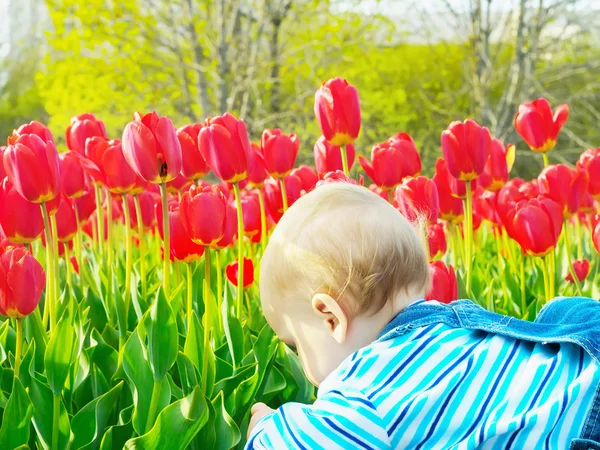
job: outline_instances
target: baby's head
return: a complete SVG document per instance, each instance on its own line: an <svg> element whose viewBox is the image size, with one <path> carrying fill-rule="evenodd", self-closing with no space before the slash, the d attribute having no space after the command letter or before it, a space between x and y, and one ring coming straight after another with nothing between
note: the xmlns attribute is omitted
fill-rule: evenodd
<svg viewBox="0 0 600 450"><path fill-rule="evenodd" d="M262 259L260 287L263 310L270 325L284 342L297 348L305 373L317 386L350 354L374 341L390 320L409 303L423 297L429 285L429 274L426 254L415 228L392 206L379 196L363 187L344 183L331 183L318 188L298 200L286 213L277 225Z"/></svg>

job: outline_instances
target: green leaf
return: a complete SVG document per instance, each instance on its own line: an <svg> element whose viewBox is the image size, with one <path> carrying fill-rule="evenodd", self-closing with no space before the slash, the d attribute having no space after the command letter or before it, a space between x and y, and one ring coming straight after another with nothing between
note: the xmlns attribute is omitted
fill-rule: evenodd
<svg viewBox="0 0 600 450"><path fill-rule="evenodd" d="M72 419L71 424L73 431L73 437L71 443L71 447L79 449L86 449L97 448L99 444L104 430L112 413L113 408L117 400L123 386L124 381L122 381L105 394L97 397L78 412Z"/></svg>
<svg viewBox="0 0 600 450"><path fill-rule="evenodd" d="M177 363L179 375L183 392L187 395L192 392L195 387L199 384L199 382L195 367L187 355L181 352L178 353Z"/></svg>
<svg viewBox="0 0 600 450"><path fill-rule="evenodd" d="M133 426L138 434L143 434L146 424L151 400L154 381L152 373L148 361L145 356L147 352L142 343L136 329L130 336L125 346L123 358L123 364L124 370L128 379L134 400ZM161 383L159 402L157 411L160 411L169 404L171 396L169 382L165 377Z"/></svg>
<svg viewBox="0 0 600 450"><path fill-rule="evenodd" d="M31 422L34 409L30 399L22 384L18 378L14 378L12 391L4 410L1 428L0 429L0 448L5 449L13 449L25 444L29 441Z"/></svg>
<svg viewBox="0 0 600 450"><path fill-rule="evenodd" d="M201 378L206 377L207 393L209 396L213 389L215 378L215 357L211 347L208 348L208 374L202 374L202 362L205 349L204 350L203 335L204 331L194 311L192 322L191 322L184 348L184 352L196 367L200 374Z"/></svg>
<svg viewBox="0 0 600 450"><path fill-rule="evenodd" d="M239 369L235 374L227 378L221 379L215 384L214 388L213 393L222 393L224 397L228 397L241 383L252 376L256 372L257 363L253 363Z"/></svg>
<svg viewBox="0 0 600 450"><path fill-rule="evenodd" d="M70 366L73 360L76 334L71 322L71 314L65 313L54 330L45 352L44 362L49 385L53 393L57 395L61 393L68 375Z"/></svg>
<svg viewBox="0 0 600 450"><path fill-rule="evenodd" d="M242 326L237 318L228 314L224 314L224 329L231 356L235 367L239 367L244 355L244 339Z"/></svg>
<svg viewBox="0 0 600 450"><path fill-rule="evenodd" d="M9 320L7 318L0 327L0 366L7 358L8 353L7 348L7 341Z"/></svg>
<svg viewBox="0 0 600 450"><path fill-rule="evenodd" d="M168 371L174 363L177 357L178 351L178 333L175 317L161 287L158 292L156 300L150 311L149 320L146 325L146 329L148 341L148 349L150 365L155 381L160 381L164 379Z"/></svg>
<svg viewBox="0 0 600 450"><path fill-rule="evenodd" d="M228 450L237 445L241 438L240 431L237 425L225 410L223 393L219 391L219 393L212 402L215 412L215 418L214 429L218 438L215 443L214 450Z"/></svg>
<svg viewBox="0 0 600 450"><path fill-rule="evenodd" d="M119 421L118 425L109 427L104 435L100 446L100 450L106 450L121 449L130 438L134 432L132 424L132 419L133 405L122 410L119 416Z"/></svg>
<svg viewBox="0 0 600 450"><path fill-rule="evenodd" d="M278 367L273 366L270 371L268 376L266 379L264 390L260 400L266 402L270 399L276 394L284 389L287 385L286 380L282 373L276 368Z"/></svg>
<svg viewBox="0 0 600 450"><path fill-rule="evenodd" d="M38 437L44 444L46 448L50 447L52 440L53 412L53 394L50 388L32 376L29 391L29 395L34 407L33 423ZM61 400L59 412L59 450L67 448L68 443L71 430L70 429L69 418L65 406Z"/></svg>
<svg viewBox="0 0 600 450"><path fill-rule="evenodd" d="M198 432L207 423L209 415L206 402L201 392L200 387L196 387L190 395L168 406L160 413L154 426L148 433L136 438L127 441L124 448L129 450L140 449L146 450L179 449L183 449L187 447Z"/></svg>

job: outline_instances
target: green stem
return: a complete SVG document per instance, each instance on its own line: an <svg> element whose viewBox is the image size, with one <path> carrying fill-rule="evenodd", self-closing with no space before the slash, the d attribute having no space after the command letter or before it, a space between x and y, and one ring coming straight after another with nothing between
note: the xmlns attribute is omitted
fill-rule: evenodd
<svg viewBox="0 0 600 450"><path fill-rule="evenodd" d="M267 228L266 213L264 197L263 193L262 188L258 188L258 193L260 209L261 225L261 242L262 252L264 253L267 243Z"/></svg>
<svg viewBox="0 0 600 450"><path fill-rule="evenodd" d="M15 359L14 374L15 378L18 378L20 369L22 348L23 340L23 335L22 318L16 318L16 344Z"/></svg>
<svg viewBox="0 0 600 450"><path fill-rule="evenodd" d="M163 281L165 293L168 299L170 296L170 233L168 213L168 201L166 183L164 182L160 184L161 199L162 201L163 223L164 236L163 243L164 250L163 267Z"/></svg>
<svg viewBox="0 0 600 450"><path fill-rule="evenodd" d="M53 257L54 275L54 287L55 297L56 301L55 306L56 307L60 298L61 289L60 285L59 268L58 262L59 258L58 243L57 228L56 219L55 215L51 215L50 220L52 236Z"/></svg>
<svg viewBox="0 0 600 450"><path fill-rule="evenodd" d="M107 227L106 256L106 274L108 283L107 286L107 304L110 311L112 306L114 306L116 311L115 299L113 297L113 249L112 242L113 244L112 208L112 200L109 192L107 189ZM101 240L103 235L101 234Z"/></svg>
<svg viewBox="0 0 600 450"><path fill-rule="evenodd" d="M243 286L244 264L244 239L243 218L241 202L241 198L239 185L237 182L233 185L236 202L238 226L238 280L241 280L238 283L236 309L237 318L241 321L242 319L243 299ZM284 200L284 212L287 208L287 202L283 180L281 178L282 193Z"/></svg>
<svg viewBox="0 0 600 450"><path fill-rule="evenodd" d="M548 275L549 269L548 265L544 256L540 258L542 269L546 298L545 300L547 301L551 299L550 284Z"/></svg>
<svg viewBox="0 0 600 450"><path fill-rule="evenodd" d="M286 190L285 183L283 177L279 179L281 190L282 199L283 205L283 213L287 212L288 207L288 203Z"/></svg>
<svg viewBox="0 0 600 450"><path fill-rule="evenodd" d="M573 267L571 255L570 251L571 251L570 239L568 227L568 223L565 219L563 231L565 246L565 252L566 252L569 271L576 287L577 292L579 296L583 296L581 285ZM553 249L552 253L555 251Z"/></svg>
<svg viewBox="0 0 600 450"><path fill-rule="evenodd" d="M104 244L104 213L102 204L103 202L102 191L101 187L97 184L95 184L96 202L97 224L97 229L98 234L97 236L99 252L103 260Z"/></svg>
<svg viewBox="0 0 600 450"><path fill-rule="evenodd" d="M576 223L577 245L577 259L582 261L583 257L583 242L582 229L581 222L579 216L579 214L576 214Z"/></svg>
<svg viewBox="0 0 600 450"><path fill-rule="evenodd" d="M346 176L349 176L349 170L347 156L347 152L345 144L344 146L340 146L341 157L342 163L343 171Z"/></svg>
<svg viewBox="0 0 600 450"><path fill-rule="evenodd" d="M521 316L524 317L527 310L526 288L525 269L525 254L523 254L520 260L520 283L521 305Z"/></svg>
<svg viewBox="0 0 600 450"><path fill-rule="evenodd" d="M59 434L59 426L60 408L61 394L53 394L53 415L52 424L53 422L52 431L52 443L51 450L58 450Z"/></svg>
<svg viewBox="0 0 600 450"><path fill-rule="evenodd" d="M71 279L72 275L70 258L70 254L68 246L68 243L64 243L65 255L66 277L67 284L70 289L72 289L72 281Z"/></svg>
<svg viewBox="0 0 600 450"><path fill-rule="evenodd" d="M79 265L83 265L82 251L81 228L78 211L77 207L75 205L74 209L76 221L77 228L77 232L75 236L75 252L77 261Z"/></svg>
<svg viewBox="0 0 600 450"><path fill-rule="evenodd" d="M186 266L187 288L187 311L188 331L190 327L192 319L193 311L193 285L192 281L193 273L192 267L190 263L187 263Z"/></svg>
<svg viewBox="0 0 600 450"><path fill-rule="evenodd" d="M221 255L221 251L216 249L215 254L215 262L217 277L217 299L216 303L217 307L217 314L219 326L219 330L222 331L223 329L222 317L221 313L223 296L223 281L222 276Z"/></svg>
<svg viewBox="0 0 600 450"><path fill-rule="evenodd" d="M145 433L149 432L152 428L155 422L158 408L158 404L160 397L161 385L161 381L155 380L153 386L151 397L151 401L148 413L147 420L145 428Z"/></svg>
<svg viewBox="0 0 600 450"><path fill-rule="evenodd" d="M203 350L202 373L201 375L202 379L202 390L206 395L207 383L208 361L210 346L210 326L212 315L212 302L211 298L210 275L211 264L210 257L210 247L206 246L205 249L205 280L204 278L205 286L204 311L204 329Z"/></svg>
<svg viewBox="0 0 600 450"><path fill-rule="evenodd" d="M544 167L547 167L549 165L549 161L547 153L542 153L543 157L544 165Z"/></svg>
<svg viewBox="0 0 600 450"><path fill-rule="evenodd" d="M139 245L140 257L140 275L142 287L142 296L146 301L147 289L146 271L145 260L145 246L144 223L143 225L141 206L138 194L134 195L134 201L136 213L138 232Z"/></svg>
<svg viewBox="0 0 600 450"><path fill-rule="evenodd" d="M56 323L55 311L54 276L54 253L48 213L46 204L44 201L41 205L45 233L46 247L46 260L47 280L45 304L44 317L43 323L46 327L49 318L50 332L52 332Z"/></svg>
<svg viewBox="0 0 600 450"><path fill-rule="evenodd" d="M132 253L133 251L131 235L131 220L126 193L122 195L123 202L123 208L125 220L126 259L126 271L125 290L125 294L123 298L124 304L125 319L124 323L126 324L131 298L131 275L133 263L133 258ZM120 349L125 345L127 329L122 329L120 332Z"/></svg>
<svg viewBox="0 0 600 450"><path fill-rule="evenodd" d="M394 191L393 189L389 189L387 192L388 198L388 202L393 205L394 195Z"/></svg>
<svg viewBox="0 0 600 450"><path fill-rule="evenodd" d="M554 249L549 255L549 271L550 269L549 276L549 280L551 292L551 298L554 298L556 294L555 283L556 266L555 251Z"/></svg>
<svg viewBox="0 0 600 450"><path fill-rule="evenodd" d="M464 232L465 236L465 258L466 280L466 288L467 294L470 298L472 295L471 289L472 285L472 272L471 274L472 262L473 241L472 232L472 194L470 181L466 181L466 197L465 201L466 205L465 210L465 228Z"/></svg>

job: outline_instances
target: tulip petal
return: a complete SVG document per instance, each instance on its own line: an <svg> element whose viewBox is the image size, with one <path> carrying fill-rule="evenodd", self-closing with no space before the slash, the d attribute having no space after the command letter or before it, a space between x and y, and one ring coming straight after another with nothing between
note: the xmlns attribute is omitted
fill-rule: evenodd
<svg viewBox="0 0 600 450"><path fill-rule="evenodd" d="M122 141L123 152L126 160L133 170L143 179L151 183L160 183L159 167L157 157L157 147L155 138L151 131L141 122L134 121L127 124L123 132Z"/></svg>
<svg viewBox="0 0 600 450"><path fill-rule="evenodd" d="M373 182L379 186L380 186L380 181L378 180L376 175L370 163L365 157L361 156L359 156L359 160L360 164L365 172Z"/></svg>

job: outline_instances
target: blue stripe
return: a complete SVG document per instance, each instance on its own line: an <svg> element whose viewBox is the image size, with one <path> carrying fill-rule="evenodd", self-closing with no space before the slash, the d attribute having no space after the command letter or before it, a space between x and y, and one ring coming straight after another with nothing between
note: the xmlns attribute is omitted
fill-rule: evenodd
<svg viewBox="0 0 600 450"><path fill-rule="evenodd" d="M375 450L374 448L369 446L363 442L347 432L347 431L339 427L330 419L326 417L323 417L323 420L332 428L337 431L348 439L354 442L361 447L366 449L369 450Z"/></svg>
<svg viewBox="0 0 600 450"><path fill-rule="evenodd" d="M555 429L558 423L568 404L568 390L565 390L560 411L556 419L545 440L545 448L550 449L549 444L551 436Z"/></svg>
<svg viewBox="0 0 600 450"><path fill-rule="evenodd" d="M288 423L287 418L286 420L284 408L280 408L281 415L282 417L282 421L287 429L288 432L291 437L299 448L303 450L308 450L304 445L300 443L300 442L296 437Z"/></svg>
<svg viewBox="0 0 600 450"><path fill-rule="evenodd" d="M376 410L375 406L369 401L365 399L358 397L350 395L344 394L341 392L337 390L333 390L328 393L335 394L336 394L345 399L355 401L361 403L374 410Z"/></svg>

